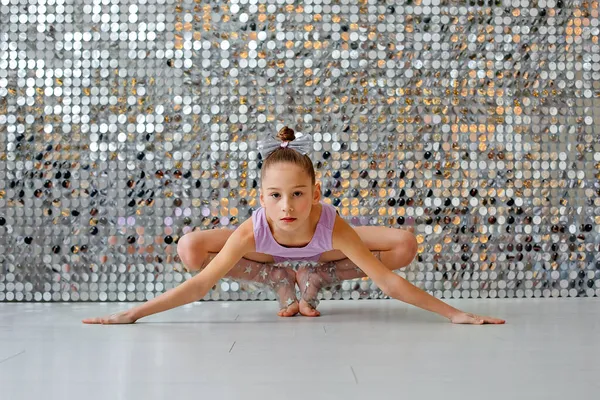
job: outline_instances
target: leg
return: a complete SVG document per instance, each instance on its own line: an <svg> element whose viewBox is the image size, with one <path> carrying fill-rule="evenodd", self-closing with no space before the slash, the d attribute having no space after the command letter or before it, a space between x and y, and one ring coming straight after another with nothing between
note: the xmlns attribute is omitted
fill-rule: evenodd
<svg viewBox="0 0 600 400"><path fill-rule="evenodd" d="M221 229L199 230L193 231L181 237L177 244L177 252L186 270L193 272L202 270L214 257L207 257L208 253L219 253L234 230L223 228ZM267 254L254 252L246 253L244 258L265 263L274 263L273 257Z"/></svg>
<svg viewBox="0 0 600 400"><path fill-rule="evenodd" d="M295 272L291 269L276 266L271 255L260 253L247 253L228 273L226 277L238 280L261 283L269 286L274 290L278 297L280 307L279 316L292 316L298 313L299 305L296 297L295 280ZM199 271L205 268L221 249L233 231L229 229L213 229L215 230L194 231L185 235L179 240L177 248L178 254L186 269L190 271Z"/></svg>
<svg viewBox="0 0 600 400"><path fill-rule="evenodd" d="M335 250L322 254L319 261L322 265L306 267L302 266L297 271L296 276L301 295L300 306L300 313L307 316L318 316L321 314L315 309L318 303L317 296L322 287L329 286L344 280L352 279L366 276L363 271L340 251ZM367 246L382 263L391 270L402 268L410 264L417 252L417 242L413 233L406 230L382 227L363 226L354 228ZM379 238L386 238L382 242Z"/></svg>

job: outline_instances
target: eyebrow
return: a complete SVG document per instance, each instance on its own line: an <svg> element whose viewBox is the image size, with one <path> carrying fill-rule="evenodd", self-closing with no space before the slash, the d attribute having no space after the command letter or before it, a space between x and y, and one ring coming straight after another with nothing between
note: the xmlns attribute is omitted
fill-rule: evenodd
<svg viewBox="0 0 600 400"><path fill-rule="evenodd" d="M279 190L279 188L274 187L271 187L267 188L267 190ZM308 186L305 185L298 185L293 188L306 187Z"/></svg>

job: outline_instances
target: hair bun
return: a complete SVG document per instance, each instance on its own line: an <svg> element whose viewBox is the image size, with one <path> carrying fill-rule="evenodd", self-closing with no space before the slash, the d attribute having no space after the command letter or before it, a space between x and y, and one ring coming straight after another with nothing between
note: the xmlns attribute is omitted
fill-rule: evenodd
<svg viewBox="0 0 600 400"><path fill-rule="evenodd" d="M280 129L276 137L282 141L293 141L295 138L294 130L286 126L284 126L284 127Z"/></svg>

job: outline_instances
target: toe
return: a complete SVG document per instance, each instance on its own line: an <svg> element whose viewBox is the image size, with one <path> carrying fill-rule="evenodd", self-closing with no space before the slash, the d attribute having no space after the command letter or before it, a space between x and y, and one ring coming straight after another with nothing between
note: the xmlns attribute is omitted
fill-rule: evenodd
<svg viewBox="0 0 600 400"><path fill-rule="evenodd" d="M293 313L287 310L282 310L277 314L281 317L290 317L294 315Z"/></svg>

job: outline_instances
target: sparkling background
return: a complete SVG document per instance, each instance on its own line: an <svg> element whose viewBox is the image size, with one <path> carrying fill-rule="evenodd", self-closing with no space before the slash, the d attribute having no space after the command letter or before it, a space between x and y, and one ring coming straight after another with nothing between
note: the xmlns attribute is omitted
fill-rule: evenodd
<svg viewBox="0 0 600 400"><path fill-rule="evenodd" d="M193 229L236 228L258 205L258 179L261 162L255 141L285 125L314 136L314 162L326 202L334 204L345 219L355 225L415 226L420 246L416 260L398 274L440 298L570 297L600 295L600 63L598 2L548 0L478 1L307 1L302 4L281 0L213 2L162 0L0 0L0 301L139 301L149 299L191 277L176 256L177 239ZM222 280L205 299L274 299L269 289ZM384 297L368 280L355 280L321 292L322 298L351 299Z"/></svg>

